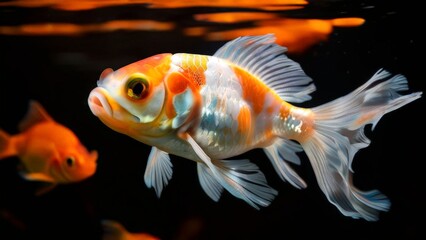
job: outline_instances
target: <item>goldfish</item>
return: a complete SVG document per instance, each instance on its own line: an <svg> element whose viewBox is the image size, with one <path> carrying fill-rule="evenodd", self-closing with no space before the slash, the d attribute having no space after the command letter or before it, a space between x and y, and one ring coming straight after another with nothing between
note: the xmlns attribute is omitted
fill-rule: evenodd
<svg viewBox="0 0 426 240"><path fill-rule="evenodd" d="M126 229L122 224L114 220L102 220L101 224L102 224L103 231L102 240L159 240L160 238L145 232L131 232Z"/></svg>
<svg viewBox="0 0 426 240"><path fill-rule="evenodd" d="M41 194L50 190L59 184L74 183L91 177L96 172L96 162L98 157L98 153L95 149L89 153L85 146L81 143L78 137L70 129L54 120L46 111L39 102L32 100L29 103L29 108L25 116L21 121L18 126L20 133L11 135L0 129L0 159L5 159L9 157L18 157L20 160L20 174L25 180L47 183L48 188L43 188L37 193Z"/></svg>
<svg viewBox="0 0 426 240"><path fill-rule="evenodd" d="M202 188L211 199L217 202L224 189L234 196L246 202L256 209L269 206L279 192L268 185L266 177L256 164L247 159L238 159L239 155L254 149L262 149L281 179L299 189L306 188L308 184L292 169L292 164L301 165L299 154L304 151L313 169L317 183L329 202L335 206L344 216L371 221L378 221L379 213L390 209L390 200L378 190L363 191L354 186L352 163L355 153L371 144L364 131L366 124L374 128L382 116L403 106L421 97L422 91L404 95L399 92L409 89L407 79L401 74L393 74L380 68L367 82L348 94L312 108L303 108L295 105L312 99L310 94L316 90L313 80L304 72L301 66L286 55L287 48L277 44L274 34L242 36L226 43L212 55L181 53L162 53L134 62L115 71L108 67L102 72L95 88L89 93L88 104L92 113L111 129L153 147L148 157L144 178L146 186L154 189L158 197L172 176L171 154L196 162L198 178Z"/></svg>

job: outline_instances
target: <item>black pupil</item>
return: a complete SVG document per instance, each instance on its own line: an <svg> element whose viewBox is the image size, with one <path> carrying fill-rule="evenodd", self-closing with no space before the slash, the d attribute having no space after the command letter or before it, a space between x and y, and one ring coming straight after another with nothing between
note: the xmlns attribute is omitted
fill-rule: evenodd
<svg viewBox="0 0 426 240"><path fill-rule="evenodd" d="M72 166L74 165L74 159L72 158L67 158L66 161L67 165L71 167Z"/></svg>
<svg viewBox="0 0 426 240"><path fill-rule="evenodd" d="M135 83L132 87L132 90L134 94L134 95L139 96L141 96L143 92L144 88L144 85L140 82Z"/></svg>

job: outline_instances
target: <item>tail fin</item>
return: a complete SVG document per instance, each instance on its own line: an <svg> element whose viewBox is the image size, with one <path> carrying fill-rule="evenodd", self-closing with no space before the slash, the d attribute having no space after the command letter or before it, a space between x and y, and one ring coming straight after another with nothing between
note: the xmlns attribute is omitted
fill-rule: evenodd
<svg viewBox="0 0 426 240"><path fill-rule="evenodd" d="M16 151L13 144L12 145L12 140L13 138L7 133L1 129L0 130L0 159L6 158L11 156L16 155Z"/></svg>
<svg viewBox="0 0 426 240"><path fill-rule="evenodd" d="M337 207L344 215L354 218L363 218L369 221L377 221L379 211L387 211L390 207L390 201L377 190L363 192L352 185L352 171L351 166L353 158L357 151L368 146L370 141L364 134L364 126L372 123L372 130L383 115L399 108L421 97L422 92L417 92L406 95L402 95L397 92L408 90L407 79L401 75L390 76L388 72L380 69L370 80L348 95L312 109L315 119L314 133L312 137L301 143L312 165L319 185L329 201Z"/></svg>

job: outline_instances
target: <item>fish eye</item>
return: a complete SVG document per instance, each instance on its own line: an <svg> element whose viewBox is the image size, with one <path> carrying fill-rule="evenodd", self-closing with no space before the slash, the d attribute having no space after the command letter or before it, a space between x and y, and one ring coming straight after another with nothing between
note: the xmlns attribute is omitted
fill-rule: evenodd
<svg viewBox="0 0 426 240"><path fill-rule="evenodd" d="M75 161L74 157L70 157L72 156L66 158L66 163L68 167L73 167L75 165Z"/></svg>
<svg viewBox="0 0 426 240"><path fill-rule="evenodd" d="M142 99L147 96L149 84L147 80L142 76L138 74L135 74L128 79L126 87L127 96L131 98L131 99L138 100Z"/></svg>

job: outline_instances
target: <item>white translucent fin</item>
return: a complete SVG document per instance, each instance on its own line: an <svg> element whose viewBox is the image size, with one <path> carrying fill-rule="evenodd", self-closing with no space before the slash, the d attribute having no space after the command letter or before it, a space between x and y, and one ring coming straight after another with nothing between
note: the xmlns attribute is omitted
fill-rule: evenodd
<svg viewBox="0 0 426 240"><path fill-rule="evenodd" d="M378 220L379 211L387 211L390 206L389 200L377 190L363 192L352 185L352 171L351 166L353 158L357 151L368 146L371 141L364 135L364 127L368 124L375 125L384 114L399 108L421 97L421 92L405 95L401 95L397 92L409 89L405 77L398 75L391 77L388 72L379 70L370 80L348 95L312 109L315 117L314 133L312 137L301 143L310 160L320 187L327 197L344 215L354 218L363 218L370 221Z"/></svg>
<svg viewBox="0 0 426 240"><path fill-rule="evenodd" d="M277 191L269 186L265 177L256 164L252 163L249 160L246 159L242 160L220 160L221 165L217 164L219 170L228 184L230 184L232 187L230 192L235 196L244 200L257 209L259 209L258 205L264 207L268 206L278 193ZM245 197L241 197L242 194Z"/></svg>
<svg viewBox="0 0 426 240"><path fill-rule="evenodd" d="M41 104L34 100L29 101L29 109L26 114L26 115L23 119L19 124L18 129L22 132L35 125L41 122L49 121L53 121L53 120L50 116L45 110L42 106Z"/></svg>
<svg viewBox="0 0 426 240"><path fill-rule="evenodd" d="M198 176L200 184L207 195L213 200L217 202L220 198L223 188L220 184L216 179L209 168L203 163L197 163L197 168Z"/></svg>
<svg viewBox="0 0 426 240"><path fill-rule="evenodd" d="M43 182L53 183L57 182L50 176L44 173L29 173L25 171L21 171L19 172L21 176L21 177L29 181L38 181Z"/></svg>
<svg viewBox="0 0 426 240"><path fill-rule="evenodd" d="M148 159L148 160L144 176L144 180L147 187L149 188L153 187L155 190L158 197L160 197L163 189L168 183L171 178L173 173L172 166L169 155L165 152L153 146Z"/></svg>
<svg viewBox="0 0 426 240"><path fill-rule="evenodd" d="M255 164L251 163L247 160L225 160L213 162L189 134L182 137L190 144L197 155L208 167L210 169L211 173L221 185L233 195L238 198L242 199L255 208L259 210L259 206L265 207L268 206L278 193L276 190L267 185L267 182L265 177Z"/></svg>
<svg viewBox="0 0 426 240"><path fill-rule="evenodd" d="M249 72L265 83L269 87L275 91L284 101L291 102L300 103L311 99L310 93L316 90L311 78L307 76L298 63L290 59L284 54L287 50L287 48L280 46L275 43L275 36L271 34L256 36L246 36L237 38L227 43L219 49L213 56L220 58L225 59L242 68Z"/></svg>
<svg viewBox="0 0 426 240"><path fill-rule="evenodd" d="M302 147L298 144L290 140L284 139L278 139L275 143L263 149L270 160L276 171L283 181L287 181L295 187L299 189L307 186L303 179L296 173L286 161L288 161L300 165L300 160L296 153L303 151Z"/></svg>

